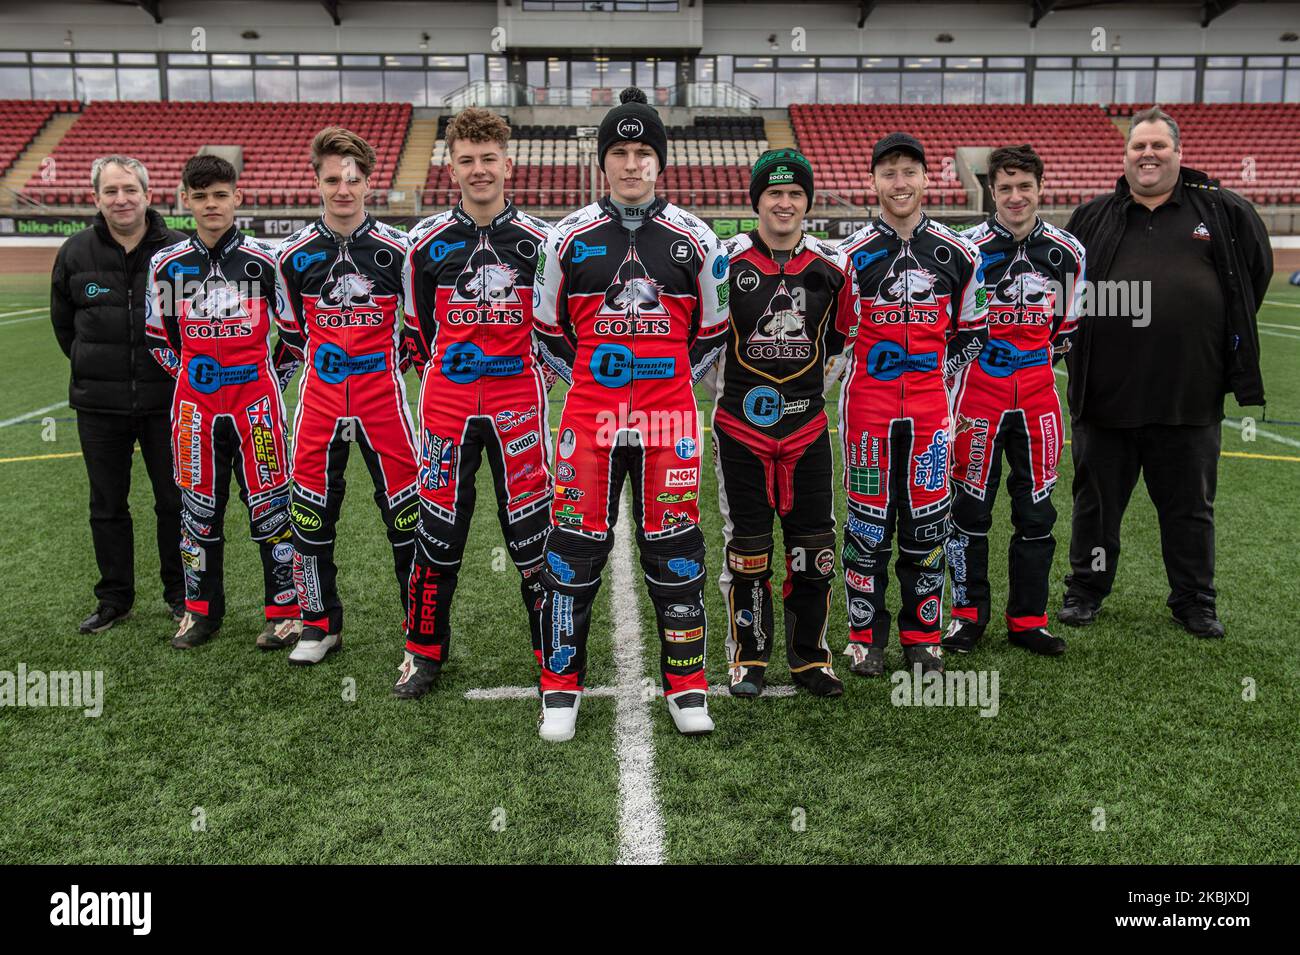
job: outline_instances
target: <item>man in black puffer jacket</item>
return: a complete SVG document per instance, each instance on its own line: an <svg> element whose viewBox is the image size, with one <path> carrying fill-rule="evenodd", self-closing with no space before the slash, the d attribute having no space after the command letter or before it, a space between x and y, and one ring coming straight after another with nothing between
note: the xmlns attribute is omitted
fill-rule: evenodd
<svg viewBox="0 0 1300 955"><path fill-rule="evenodd" d="M99 606L79 627L84 634L106 630L129 614L135 598L133 528L128 503L133 447L138 440L153 488L164 599L175 617L184 600L184 581L180 555L180 499L172 474L169 418L174 382L150 354L145 335L145 287L150 259L158 250L186 237L167 228L161 216L151 209L147 170L138 160L112 155L95 161L91 180L99 209L93 227L70 238L60 249L51 276L51 320L59 345L71 361L69 404L77 412L79 437L90 483L90 524L100 579L94 590Z"/></svg>

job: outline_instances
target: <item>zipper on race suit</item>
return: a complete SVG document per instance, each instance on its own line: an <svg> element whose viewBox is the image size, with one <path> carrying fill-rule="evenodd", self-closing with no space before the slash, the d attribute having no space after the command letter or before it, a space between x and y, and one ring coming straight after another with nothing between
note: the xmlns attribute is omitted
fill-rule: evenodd
<svg viewBox="0 0 1300 955"><path fill-rule="evenodd" d="M479 282L480 288L478 305L480 312L487 310L490 315L491 309L486 295L487 287L484 260L480 260L479 273ZM484 387L482 376L473 383L475 398L475 411L482 416L484 409L483 393ZM484 331L485 326L490 326L490 322L477 321L473 324L471 333L474 338L479 339L478 343L485 356L488 350L482 347L487 343L481 340L487 335ZM478 240L475 245L475 252L483 243L484 237L490 232L490 227L477 226ZM471 261L474 254L471 252Z"/></svg>
<svg viewBox="0 0 1300 955"><path fill-rule="evenodd" d="M351 355L353 344L351 339L352 333L352 326L345 321L341 323L342 341L340 345L345 355ZM343 379L344 401L344 413L349 415L351 411L350 390L352 376L347 374ZM338 242L339 248L339 258L352 261L348 251L349 238L340 238Z"/></svg>
<svg viewBox="0 0 1300 955"><path fill-rule="evenodd" d="M906 356L910 355L910 335L908 329L908 325L910 321L910 281L909 272L904 270L904 285L902 319L901 325L903 336L904 361L906 362ZM899 376L899 419L906 416L906 385L907 373L905 369ZM900 258L911 259L910 240L901 240Z"/></svg>
<svg viewBox="0 0 1300 955"><path fill-rule="evenodd" d="M632 410L635 406L634 396L636 359L636 322L639 315L635 295L630 297L632 302L629 326L629 331L631 356L629 374L626 416L630 421ZM629 253L632 260L639 262L635 249L636 230L629 230L624 224L623 227L628 232L629 242ZM649 278L646 274L642 278Z"/></svg>

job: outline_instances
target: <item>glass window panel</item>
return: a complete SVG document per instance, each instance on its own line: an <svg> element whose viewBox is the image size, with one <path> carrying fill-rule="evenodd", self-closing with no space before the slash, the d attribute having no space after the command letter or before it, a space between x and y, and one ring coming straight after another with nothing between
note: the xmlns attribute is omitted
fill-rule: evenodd
<svg viewBox="0 0 1300 955"><path fill-rule="evenodd" d="M729 83L733 82L733 75L734 57L727 55L721 55L717 57L717 81L723 83Z"/></svg>
<svg viewBox="0 0 1300 955"><path fill-rule="evenodd" d="M1154 57L1119 57L1117 61L1118 68L1128 68L1132 69L1141 68L1150 68L1155 66L1155 61Z"/></svg>
<svg viewBox="0 0 1300 955"><path fill-rule="evenodd" d="M984 57L949 57L945 59L945 66L950 69L961 69L965 70L982 68L984 64Z"/></svg>
<svg viewBox="0 0 1300 955"><path fill-rule="evenodd" d="M376 55L345 54L341 57L343 66L380 66L380 57ZM423 65L423 57L414 57L418 61L415 65ZM258 61L261 62L261 56Z"/></svg>
<svg viewBox="0 0 1300 955"><path fill-rule="evenodd" d="M1260 103L1265 102L1278 102L1282 101L1284 78L1284 71L1280 69L1246 69L1245 77L1244 101Z"/></svg>
<svg viewBox="0 0 1300 955"><path fill-rule="evenodd" d="M31 55L33 63L71 63L71 55L66 52L33 52Z"/></svg>
<svg viewBox="0 0 1300 955"><path fill-rule="evenodd" d="M909 57L904 59L904 68L909 69L934 69L940 66L940 57Z"/></svg>
<svg viewBox="0 0 1300 955"><path fill-rule="evenodd" d="M898 103L900 96L900 73L864 73L859 77L860 87L860 103Z"/></svg>
<svg viewBox="0 0 1300 955"><path fill-rule="evenodd" d="M78 68L75 72L76 96L84 101L113 100L117 98L116 73L113 68Z"/></svg>
<svg viewBox="0 0 1300 955"><path fill-rule="evenodd" d="M432 55L428 57L428 65L432 67L449 68L466 68L466 57L462 55Z"/></svg>
<svg viewBox="0 0 1300 955"><path fill-rule="evenodd" d="M594 61L582 60L575 60L570 63L570 85L574 88L588 88L601 85L599 81L599 71L597 65Z"/></svg>
<svg viewBox="0 0 1300 955"><path fill-rule="evenodd" d="M776 106L785 107L795 103L802 104L817 102L816 90L817 84L817 75L794 73L776 73Z"/></svg>
<svg viewBox="0 0 1300 955"><path fill-rule="evenodd" d="M985 77L985 86L984 101L988 103L1006 104L1011 103L1024 103L1026 78L1023 73L987 73Z"/></svg>
<svg viewBox="0 0 1300 955"><path fill-rule="evenodd" d="M109 64L113 63L113 54L104 52L79 52L75 54L75 62L79 64Z"/></svg>
<svg viewBox="0 0 1300 955"><path fill-rule="evenodd" d="M503 82L507 80L508 76L508 69L506 57L496 56L489 56L486 58L487 62L488 81Z"/></svg>
<svg viewBox="0 0 1300 955"><path fill-rule="evenodd" d="M1164 103L1195 102L1196 73L1194 69L1176 70L1161 69L1156 74L1155 100Z"/></svg>
<svg viewBox="0 0 1300 955"><path fill-rule="evenodd" d="M258 65L279 66L293 66L295 61L293 54L257 54L255 60Z"/></svg>
<svg viewBox="0 0 1300 955"><path fill-rule="evenodd" d="M554 88L562 88L568 86L568 80L567 75L568 65L567 61L560 60L557 58L552 58L548 60L547 67L548 77L547 86Z"/></svg>
<svg viewBox="0 0 1300 955"><path fill-rule="evenodd" d="M418 106L425 106L427 101L425 74L419 71L385 71L383 75L384 99L389 102L406 102Z"/></svg>
<svg viewBox="0 0 1300 955"><path fill-rule="evenodd" d="M735 68L740 69L771 69L774 61L772 57L735 57Z"/></svg>
<svg viewBox="0 0 1300 955"><path fill-rule="evenodd" d="M255 74L255 96L258 101L273 102L289 102L298 100L297 83L297 72L292 70L258 70Z"/></svg>
<svg viewBox="0 0 1300 955"><path fill-rule="evenodd" d="M195 100L206 101L210 100L210 74L208 70L179 69L168 69L167 74L168 96L169 100Z"/></svg>
<svg viewBox="0 0 1300 955"><path fill-rule="evenodd" d="M17 99L28 99L32 98L31 74L27 66L21 67L6 67L0 68L0 98Z"/></svg>
<svg viewBox="0 0 1300 955"><path fill-rule="evenodd" d="M32 81L32 97L36 99L71 99L74 95L72 68L50 67L33 67L31 71Z"/></svg>
<svg viewBox="0 0 1300 955"><path fill-rule="evenodd" d="M1025 57L990 57L986 60L989 68L1023 68L1025 65Z"/></svg>
<svg viewBox="0 0 1300 955"><path fill-rule="evenodd" d="M253 70L225 70L213 69L212 74L212 97L214 101L251 101L254 97Z"/></svg>
<svg viewBox="0 0 1300 955"><path fill-rule="evenodd" d="M1209 56L1206 60L1207 67L1239 67L1243 65L1243 58L1239 56Z"/></svg>
<svg viewBox="0 0 1300 955"><path fill-rule="evenodd" d="M769 72L739 72L735 74L734 82L736 86L753 94L758 100L757 105L761 108L769 108L774 106L774 74Z"/></svg>
<svg viewBox="0 0 1300 955"><path fill-rule="evenodd" d="M299 66L337 66L338 56L331 54L301 54L299 57Z"/></svg>
<svg viewBox="0 0 1300 955"><path fill-rule="evenodd" d="M983 102L983 83L984 77L982 73L945 72L943 76L943 103L970 104Z"/></svg>
<svg viewBox="0 0 1300 955"><path fill-rule="evenodd" d="M1286 85L1284 99L1288 103L1300 102L1300 69L1292 69L1287 71L1286 78Z"/></svg>
<svg viewBox="0 0 1300 955"><path fill-rule="evenodd" d="M169 53L167 59L169 64L182 65L207 65L207 55L203 53Z"/></svg>
<svg viewBox="0 0 1300 955"><path fill-rule="evenodd" d="M709 83L714 81L715 77L715 65L713 57L699 57L695 59L694 70L694 74L697 82Z"/></svg>
<svg viewBox="0 0 1300 955"><path fill-rule="evenodd" d="M1073 83L1073 72L1064 70L1037 70L1034 74L1033 101L1037 104L1066 103L1072 102Z"/></svg>
<svg viewBox="0 0 1300 955"><path fill-rule="evenodd" d="M783 57L778 57L778 67L782 69L806 69L811 70L816 68L816 61L814 57Z"/></svg>
<svg viewBox="0 0 1300 955"><path fill-rule="evenodd" d="M1161 56L1159 62L1160 67L1175 68L1190 68L1194 69L1196 65L1195 58L1190 56L1182 57L1177 57Z"/></svg>
<svg viewBox="0 0 1300 955"><path fill-rule="evenodd" d="M910 73L904 72L902 76L901 103L940 103L942 99L942 75L938 73Z"/></svg>
<svg viewBox="0 0 1300 955"><path fill-rule="evenodd" d="M1121 69L1116 71L1115 76L1114 101L1124 103L1145 103L1155 100L1155 70L1129 70Z"/></svg>
<svg viewBox="0 0 1300 955"><path fill-rule="evenodd" d="M215 66L243 66L251 64L251 57L249 54L237 53L213 53L211 56L211 63Z"/></svg>
<svg viewBox="0 0 1300 955"><path fill-rule="evenodd" d="M345 102L379 102L384 100L384 74L379 71L361 70L346 70L341 72L342 96ZM416 74L417 80L422 80L422 74Z"/></svg>
<svg viewBox="0 0 1300 955"><path fill-rule="evenodd" d="M1204 76L1203 101L1207 103L1226 102L1241 102L1243 75L1243 70L1231 70L1217 69L1205 71Z"/></svg>
<svg viewBox="0 0 1300 955"><path fill-rule="evenodd" d="M1036 69L1068 69L1073 67L1073 62L1071 57L1037 57L1036 64Z"/></svg>
<svg viewBox="0 0 1300 955"><path fill-rule="evenodd" d="M1096 70L1114 66L1114 57L1080 57L1077 65L1080 69L1091 70Z"/></svg>
<svg viewBox="0 0 1300 955"><path fill-rule="evenodd" d="M427 104L436 108L442 106L446 96L468 83L468 73L464 71L432 71L426 74Z"/></svg>
<svg viewBox="0 0 1300 955"><path fill-rule="evenodd" d="M858 61L857 57L821 57L819 62L822 69L852 69L856 70L858 66Z"/></svg>
<svg viewBox="0 0 1300 955"><path fill-rule="evenodd" d="M317 70L299 70L298 77L299 97L303 101L338 102L340 98L339 85L339 75L337 71Z"/></svg>
<svg viewBox="0 0 1300 955"><path fill-rule="evenodd" d="M160 77L157 69L118 69L118 97L122 100L155 100L160 99Z"/></svg>
<svg viewBox="0 0 1300 955"><path fill-rule="evenodd" d="M823 72L818 74L817 81L817 94L816 103L856 103L858 93L857 74L847 72Z"/></svg>
<svg viewBox="0 0 1300 955"><path fill-rule="evenodd" d="M0 62L5 63L27 63L27 56L25 52L17 51L0 51Z"/></svg>
<svg viewBox="0 0 1300 955"><path fill-rule="evenodd" d="M154 65L158 63L157 54L153 53L146 53L125 52L117 54L117 60L120 65Z"/></svg>
<svg viewBox="0 0 1300 955"><path fill-rule="evenodd" d="M599 85L607 87L617 87L621 89L631 85L631 61L616 61L598 62L600 81Z"/></svg>
<svg viewBox="0 0 1300 955"><path fill-rule="evenodd" d="M530 60L526 64L526 82L529 87L541 87L545 85L546 69L546 65L544 61Z"/></svg>
<svg viewBox="0 0 1300 955"><path fill-rule="evenodd" d="M384 66L389 67L419 67L423 65L423 56L419 55L408 55L386 54L384 57Z"/></svg>
<svg viewBox="0 0 1300 955"><path fill-rule="evenodd" d="M895 70L899 68L899 59L895 57L864 57L862 64L862 69L884 69Z"/></svg>
<svg viewBox="0 0 1300 955"><path fill-rule="evenodd" d="M657 67L657 85L666 87L676 85L677 81L678 63L675 59L659 59Z"/></svg>
<svg viewBox="0 0 1300 955"><path fill-rule="evenodd" d="M1114 72L1110 70L1077 70L1075 74L1075 88L1074 103L1106 103L1114 101Z"/></svg>

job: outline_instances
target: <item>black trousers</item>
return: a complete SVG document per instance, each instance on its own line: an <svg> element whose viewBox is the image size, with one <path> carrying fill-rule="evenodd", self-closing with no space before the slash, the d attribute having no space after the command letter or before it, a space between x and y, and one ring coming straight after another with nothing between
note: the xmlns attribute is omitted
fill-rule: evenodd
<svg viewBox="0 0 1300 955"><path fill-rule="evenodd" d="M1167 603L1177 613L1197 604L1215 606L1213 505L1217 483L1217 466L1221 445L1221 425L1108 428L1076 421L1072 430L1072 453L1075 471L1073 487L1074 504L1070 550L1071 573L1066 579L1066 590L1098 603L1110 593L1118 566L1121 521L1140 472L1159 519L1162 552L1171 591Z"/></svg>
<svg viewBox="0 0 1300 955"><path fill-rule="evenodd" d="M129 506L133 448L138 441L154 493L157 543L164 600L172 606L185 600L185 585L179 547L181 506L178 488L173 481L170 441L171 431L168 413L134 416L77 411L78 432L90 486L90 522L93 545L100 578L93 591L100 604L129 610L135 599L133 524Z"/></svg>

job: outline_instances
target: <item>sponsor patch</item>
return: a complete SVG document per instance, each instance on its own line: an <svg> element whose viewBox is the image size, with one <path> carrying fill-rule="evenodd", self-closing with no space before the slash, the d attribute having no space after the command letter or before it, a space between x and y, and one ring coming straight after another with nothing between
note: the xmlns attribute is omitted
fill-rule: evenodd
<svg viewBox="0 0 1300 955"><path fill-rule="evenodd" d="M679 643L688 642L699 639L704 635L704 627L696 627L688 629L679 629L665 628L663 632L665 641L675 643Z"/></svg>
<svg viewBox="0 0 1300 955"><path fill-rule="evenodd" d="M757 554L744 554L732 552L728 552L727 558L728 566L734 571L745 573L757 573L766 570L769 565L769 557L767 553Z"/></svg>
<svg viewBox="0 0 1300 955"><path fill-rule="evenodd" d="M669 488L694 487L698 482L698 468L671 468L666 470L665 486Z"/></svg>

